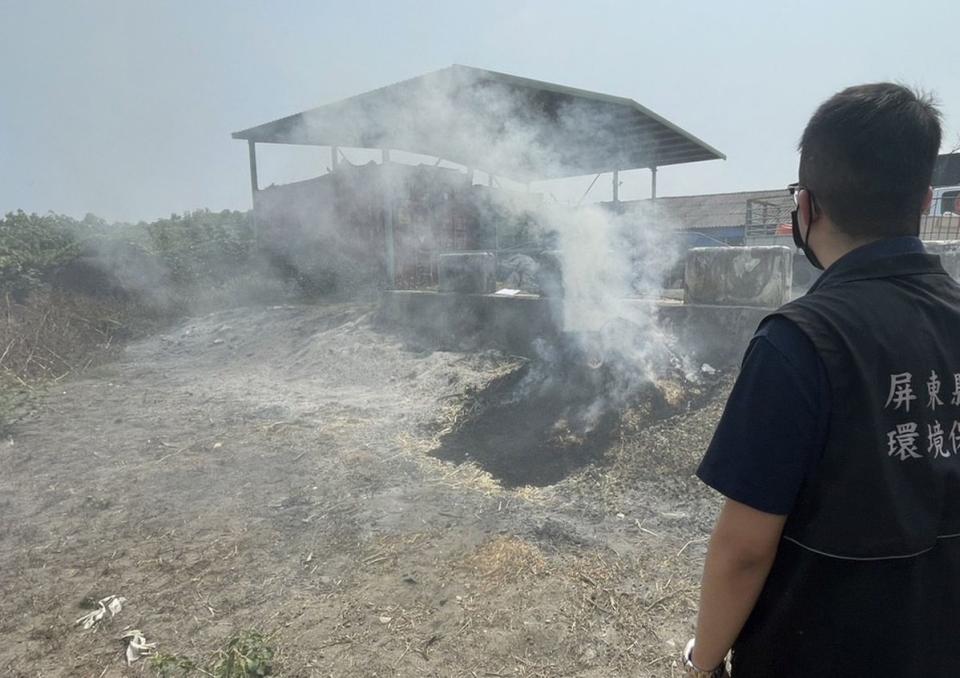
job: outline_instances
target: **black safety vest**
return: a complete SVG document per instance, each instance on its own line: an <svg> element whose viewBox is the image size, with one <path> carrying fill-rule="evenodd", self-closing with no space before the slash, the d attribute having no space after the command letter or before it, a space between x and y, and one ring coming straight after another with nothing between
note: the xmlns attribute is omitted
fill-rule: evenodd
<svg viewBox="0 0 960 678"><path fill-rule="evenodd" d="M893 256L829 274L815 290L775 312L795 323L812 342L826 368L831 390L831 408L826 446L786 523L776 559L756 607L734 646L734 678L809 676L895 676L960 675L960 494L960 286L945 273L937 257L918 253ZM760 425L779 426L779 422L756 422Z"/></svg>

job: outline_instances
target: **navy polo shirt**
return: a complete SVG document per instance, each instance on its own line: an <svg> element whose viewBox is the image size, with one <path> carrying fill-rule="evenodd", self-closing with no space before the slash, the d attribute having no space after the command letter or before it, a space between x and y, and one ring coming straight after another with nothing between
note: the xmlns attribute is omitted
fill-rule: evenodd
<svg viewBox="0 0 960 678"><path fill-rule="evenodd" d="M702 481L729 498L770 514L787 515L792 509L804 480L813 470L825 447L829 423L831 393L825 367L810 340L794 323L780 316L773 316L761 324L747 348L740 371L712 440L696 474ZM889 256L925 251L919 238L909 236L884 239L860 247L845 255L824 272L811 288L811 293L839 267L858 266Z"/></svg>

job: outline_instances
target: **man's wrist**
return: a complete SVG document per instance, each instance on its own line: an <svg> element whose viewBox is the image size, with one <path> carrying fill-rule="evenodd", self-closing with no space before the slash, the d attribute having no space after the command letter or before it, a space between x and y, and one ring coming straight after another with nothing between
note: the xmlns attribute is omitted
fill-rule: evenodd
<svg viewBox="0 0 960 678"><path fill-rule="evenodd" d="M717 665L711 668L705 668L704 665L697 663L694 658L695 639L691 639L687 644L684 650L683 657L683 666L687 675L696 678L722 678L727 676L725 660L721 660Z"/></svg>

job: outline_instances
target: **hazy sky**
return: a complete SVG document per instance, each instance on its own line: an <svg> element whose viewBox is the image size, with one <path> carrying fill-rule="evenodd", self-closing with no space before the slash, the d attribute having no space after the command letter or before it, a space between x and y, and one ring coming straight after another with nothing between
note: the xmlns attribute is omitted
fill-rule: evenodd
<svg viewBox="0 0 960 678"><path fill-rule="evenodd" d="M632 98L728 154L728 160L662 168L659 179L660 195L777 188L795 179L796 143L804 123L818 103L844 85L890 79L936 91L945 114L946 147L956 146L960 132L960 2L786 2L499 1L316 1L0 0L0 210L56 211L78 216L90 211L110 219L150 219L193 208L250 208L246 143L230 139L231 132L436 69L460 63ZM269 147L262 152L261 184L305 177L328 162L322 150ZM647 197L648 172L625 172L622 199ZM610 182L602 181L590 199L609 199ZM591 177L566 190L583 190Z"/></svg>

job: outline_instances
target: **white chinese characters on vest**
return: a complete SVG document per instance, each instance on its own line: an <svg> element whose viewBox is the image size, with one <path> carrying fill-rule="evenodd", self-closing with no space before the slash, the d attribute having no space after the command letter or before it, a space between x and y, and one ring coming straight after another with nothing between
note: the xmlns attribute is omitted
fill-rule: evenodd
<svg viewBox="0 0 960 678"><path fill-rule="evenodd" d="M896 424L895 428L887 432L887 455L902 462L911 459L924 458L923 446L920 440L923 431L917 421L906 421ZM925 424L926 439L925 454L933 459L946 458L960 454L960 420L953 419L948 433L945 433L942 422L937 418ZM913 390L913 375L909 372L890 374L890 385L884 408L900 411L905 415L910 414L912 403L914 407L914 416L918 415L916 401L918 397ZM938 408L944 408L944 403L940 395L942 386L939 376L935 370L930 372L925 384L927 393L925 410L935 414ZM953 373L954 386L950 405L960 406L960 373Z"/></svg>

